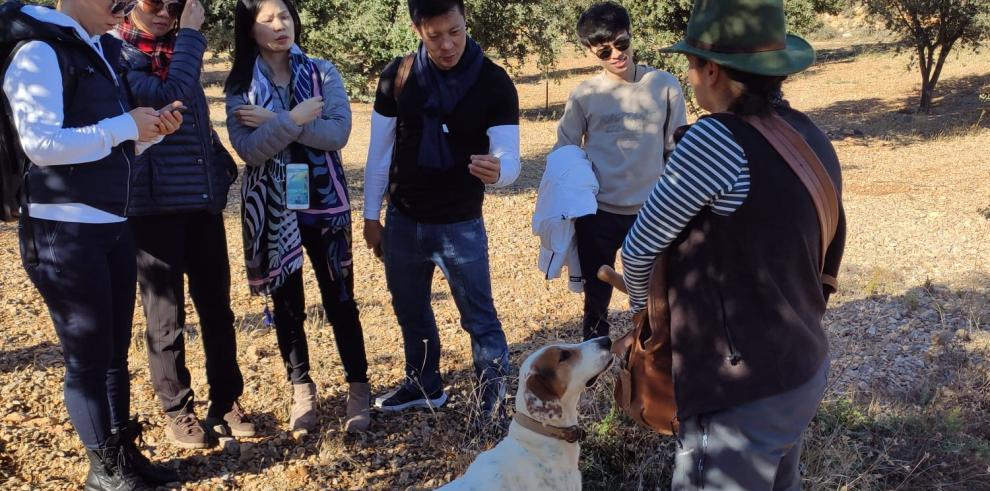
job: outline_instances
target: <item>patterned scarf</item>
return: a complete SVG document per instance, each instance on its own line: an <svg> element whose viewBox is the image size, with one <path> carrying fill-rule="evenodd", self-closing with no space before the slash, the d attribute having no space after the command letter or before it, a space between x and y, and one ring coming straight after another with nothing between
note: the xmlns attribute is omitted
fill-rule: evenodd
<svg viewBox="0 0 990 491"><path fill-rule="evenodd" d="M163 80L167 77L170 62L172 57L177 35L177 30L173 29L160 38L156 38L134 26L129 17L125 17L123 21L115 29L119 38L136 48L150 57L151 61L151 72Z"/></svg>
<svg viewBox="0 0 990 491"><path fill-rule="evenodd" d="M283 284L288 276L301 269L303 258L299 226L315 227L321 229L321 245L327 252L328 264L312 267L328 267L332 279L342 284L352 272L351 233L351 208L342 163L339 152L327 152L293 143L278 153L263 167L246 167L242 189L242 229L248 278L252 294L269 294ZM312 96L323 96L321 74L312 61L295 44L290 50L290 66L292 73L290 108ZM310 208L305 210L290 210L285 207L285 178L287 163L308 163L310 170ZM275 111L276 87L262 69L260 56L256 61L249 91L244 95L245 103ZM347 300L347 288L341 288L341 300Z"/></svg>
<svg viewBox="0 0 990 491"><path fill-rule="evenodd" d="M413 70L418 84L429 94L422 106L423 127L418 158L418 166L440 169L451 169L455 164L448 145L443 120L452 113L456 106L467 92L476 82L480 73L484 58L484 54L479 45L468 36L463 55L457 64L450 70L443 72L429 59L425 45L421 42L417 51Z"/></svg>

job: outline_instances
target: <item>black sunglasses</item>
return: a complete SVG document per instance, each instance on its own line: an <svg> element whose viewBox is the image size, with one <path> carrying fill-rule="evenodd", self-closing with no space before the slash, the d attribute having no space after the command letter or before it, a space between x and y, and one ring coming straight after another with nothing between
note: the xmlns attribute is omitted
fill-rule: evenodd
<svg viewBox="0 0 990 491"><path fill-rule="evenodd" d="M600 50L595 52L595 55L601 60L606 60L611 59L613 48L619 52L623 52L629 49L631 45L631 36L626 35L615 39L611 43Z"/></svg>
<svg viewBox="0 0 990 491"><path fill-rule="evenodd" d="M115 0L112 4L110 8L111 14L116 15L121 13L126 16L133 10L136 5L136 0Z"/></svg>
<svg viewBox="0 0 990 491"><path fill-rule="evenodd" d="M183 1L174 1L166 2L162 0L142 0L142 3L147 6L149 13L158 13L164 8L168 16L172 18L178 18L181 14L184 8L185 2Z"/></svg>

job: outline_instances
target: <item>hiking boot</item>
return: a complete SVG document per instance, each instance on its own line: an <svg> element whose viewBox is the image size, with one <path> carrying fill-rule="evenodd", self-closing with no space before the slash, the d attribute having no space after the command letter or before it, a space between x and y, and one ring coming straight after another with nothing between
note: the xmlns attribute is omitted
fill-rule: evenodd
<svg viewBox="0 0 990 491"><path fill-rule="evenodd" d="M207 417L205 421L207 427L219 436L248 437L252 437L257 434L255 424L250 421L246 414L236 401L232 405L230 410L221 417Z"/></svg>
<svg viewBox="0 0 990 491"><path fill-rule="evenodd" d="M126 427L121 433L121 444L124 450L128 452L134 467L138 474L151 484L156 484L163 485L168 483L181 482L182 478L176 471L165 465L153 463L141 453L137 446L136 441L141 440L143 429L141 423L135 419L131 419L128 423Z"/></svg>
<svg viewBox="0 0 990 491"><path fill-rule="evenodd" d="M189 449L201 449L211 447L211 442L208 434L193 413L181 413L169 421L165 432L167 440L172 444L180 448Z"/></svg>
<svg viewBox="0 0 990 491"><path fill-rule="evenodd" d="M85 491L149 491L155 489L134 468L131 454L125 450L121 442L121 434L114 434L105 442L103 447L97 450L87 449L86 453L90 464L84 487Z"/></svg>
<svg viewBox="0 0 990 491"><path fill-rule="evenodd" d="M351 433L365 432L371 424L370 409L370 386L366 383L350 383L349 388L346 405L346 418L344 428L346 432Z"/></svg>
<svg viewBox="0 0 990 491"><path fill-rule="evenodd" d="M303 384L293 384L293 405L290 412L290 422L289 420L290 431L297 432L308 433L315 430L318 424L318 417L316 405L316 385L313 383L305 383Z"/></svg>
<svg viewBox="0 0 990 491"><path fill-rule="evenodd" d="M375 399L375 407L382 411L389 412L396 412L405 410L411 408L438 408L443 406L449 398L442 388L428 394L423 391L408 384L403 384L398 388Z"/></svg>

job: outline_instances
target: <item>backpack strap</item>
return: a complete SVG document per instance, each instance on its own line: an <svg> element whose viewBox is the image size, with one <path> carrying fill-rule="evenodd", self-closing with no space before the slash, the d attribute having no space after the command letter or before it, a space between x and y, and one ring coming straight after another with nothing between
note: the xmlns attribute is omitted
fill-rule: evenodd
<svg viewBox="0 0 990 491"><path fill-rule="evenodd" d="M400 64L394 80L392 93L394 100L398 103L401 93L410 74L415 60L416 53L412 52L404 56Z"/></svg>
<svg viewBox="0 0 990 491"><path fill-rule="evenodd" d="M826 252L835 235L839 219L839 209L838 196L832 180L818 156L798 131L780 116L775 113L769 117L749 116L742 118L758 131L785 160L807 189L817 211L821 230L821 252L819 260L819 273L823 271Z"/></svg>

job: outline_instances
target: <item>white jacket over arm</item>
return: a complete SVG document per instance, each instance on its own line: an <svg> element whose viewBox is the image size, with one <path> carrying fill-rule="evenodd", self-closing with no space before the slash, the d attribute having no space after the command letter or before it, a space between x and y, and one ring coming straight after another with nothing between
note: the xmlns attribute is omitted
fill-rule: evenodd
<svg viewBox="0 0 990 491"><path fill-rule="evenodd" d="M559 148L548 155L546 168L540 184L532 224L533 233L540 237L541 245L538 261L538 267L546 280L558 278L561 274L563 266L567 266L569 279L568 288L577 293L583 292L582 274L577 253L574 220L579 217L596 213L599 184L585 152L577 145L568 145Z"/></svg>

